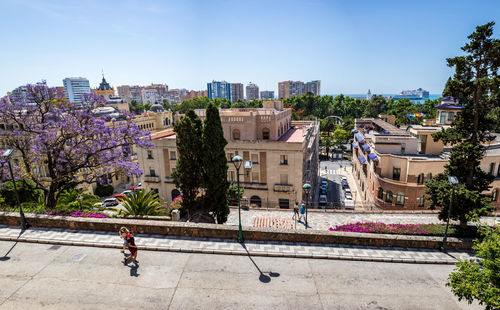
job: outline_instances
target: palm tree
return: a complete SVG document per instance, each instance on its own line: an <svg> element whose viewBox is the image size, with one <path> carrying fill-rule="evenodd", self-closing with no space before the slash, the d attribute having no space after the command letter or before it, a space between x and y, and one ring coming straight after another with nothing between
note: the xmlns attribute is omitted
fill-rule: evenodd
<svg viewBox="0 0 500 310"><path fill-rule="evenodd" d="M125 198L121 201L122 205L125 209L120 211L120 214L127 215L158 215L166 211L160 209L159 197L157 193L150 191L140 190Z"/></svg>
<svg viewBox="0 0 500 310"><path fill-rule="evenodd" d="M63 206L67 208L77 208L81 210L86 209L91 209L94 204L102 201L96 196L88 193L83 189L79 189L74 188L63 191L59 196L57 200L57 205Z"/></svg>

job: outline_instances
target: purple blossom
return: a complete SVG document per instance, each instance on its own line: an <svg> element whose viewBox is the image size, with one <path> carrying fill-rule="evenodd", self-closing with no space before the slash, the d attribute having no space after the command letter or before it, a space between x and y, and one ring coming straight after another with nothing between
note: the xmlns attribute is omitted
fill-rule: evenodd
<svg viewBox="0 0 500 310"><path fill-rule="evenodd" d="M421 224L395 224L373 223L362 223L358 222L358 223L336 226L335 228L331 227L330 226L329 231L342 231L349 232L372 233L398 234L421 235L425 235L429 234L429 225Z"/></svg>

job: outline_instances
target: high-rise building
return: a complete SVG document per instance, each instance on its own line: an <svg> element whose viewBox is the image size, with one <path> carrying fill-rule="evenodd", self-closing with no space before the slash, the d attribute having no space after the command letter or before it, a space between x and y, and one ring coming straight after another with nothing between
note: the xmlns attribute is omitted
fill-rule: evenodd
<svg viewBox="0 0 500 310"><path fill-rule="evenodd" d="M231 83L231 100L232 102L236 102L239 99L243 100L244 98L243 88L243 84L241 83Z"/></svg>
<svg viewBox="0 0 500 310"><path fill-rule="evenodd" d="M289 81L278 82L278 97L281 98L287 98L292 97L298 95L303 95L305 86L303 82L299 81L294 81L289 80Z"/></svg>
<svg viewBox="0 0 500 310"><path fill-rule="evenodd" d="M304 93L307 94L307 93L311 93L316 96L316 95L320 95L320 85L321 81L319 80L316 80L308 82L305 85L305 89Z"/></svg>
<svg viewBox="0 0 500 310"><path fill-rule="evenodd" d="M265 100L270 99L274 99L274 91L261 91L260 94L260 99Z"/></svg>
<svg viewBox="0 0 500 310"><path fill-rule="evenodd" d="M216 98L225 98L229 100L231 100L231 84L225 81L212 81L211 83L207 83L207 87L208 95L209 99L212 100Z"/></svg>
<svg viewBox="0 0 500 310"><path fill-rule="evenodd" d="M248 101L252 100L259 99L259 88L256 84L250 83L246 87L246 98Z"/></svg>
<svg viewBox="0 0 500 310"><path fill-rule="evenodd" d="M65 78L63 81L65 92L66 97L69 102L73 102L82 105L83 101L83 95L91 93L90 85L88 79L81 77L74 77L70 78Z"/></svg>
<svg viewBox="0 0 500 310"><path fill-rule="evenodd" d="M141 95L141 103L144 104L148 103L150 104L154 104L160 101L160 96L158 92L158 89L154 88L146 88L142 90Z"/></svg>

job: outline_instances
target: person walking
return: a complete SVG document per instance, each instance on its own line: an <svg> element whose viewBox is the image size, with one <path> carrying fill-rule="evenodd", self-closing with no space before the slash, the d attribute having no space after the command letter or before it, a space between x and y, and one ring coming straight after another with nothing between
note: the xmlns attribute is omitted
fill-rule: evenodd
<svg viewBox="0 0 500 310"><path fill-rule="evenodd" d="M130 231L128 235L127 241L128 243L128 248L130 252L130 256L126 257L125 256L124 263L125 263L129 260L127 259L133 258L135 263L139 263L139 261L137 259L137 253L138 249L135 243L134 232L132 231Z"/></svg>
<svg viewBox="0 0 500 310"><path fill-rule="evenodd" d="M125 253L125 249L128 248L127 235L129 234L129 230L125 227L121 227L119 231L120 238L124 239L123 240L123 244L122 248L121 253Z"/></svg>
<svg viewBox="0 0 500 310"><path fill-rule="evenodd" d="M299 217L299 206L297 201L296 200L294 207L294 211L293 209L294 215L293 213L292 219L297 220Z"/></svg>
<svg viewBox="0 0 500 310"><path fill-rule="evenodd" d="M305 207L303 203L302 203L300 208L300 212L299 221L304 218L305 212Z"/></svg>

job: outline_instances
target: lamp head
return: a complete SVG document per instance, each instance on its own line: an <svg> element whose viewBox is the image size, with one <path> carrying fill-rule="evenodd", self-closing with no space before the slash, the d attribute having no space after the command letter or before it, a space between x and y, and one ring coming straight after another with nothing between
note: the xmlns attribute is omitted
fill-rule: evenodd
<svg viewBox="0 0 500 310"><path fill-rule="evenodd" d="M303 186L303 190L307 193L310 191L311 187L312 186L308 183L305 183Z"/></svg>
<svg viewBox="0 0 500 310"><path fill-rule="evenodd" d="M453 186L458 184L459 183L457 177L453 176L448 176L448 179L449 181Z"/></svg>
<svg viewBox="0 0 500 310"><path fill-rule="evenodd" d="M234 165L237 169L239 169L243 161L243 158L241 156L237 155L233 157L232 160L231 160Z"/></svg>
<svg viewBox="0 0 500 310"><path fill-rule="evenodd" d="M6 149L2 155L2 157L9 158L12 156L14 150L12 149L7 149L7 151Z"/></svg>

